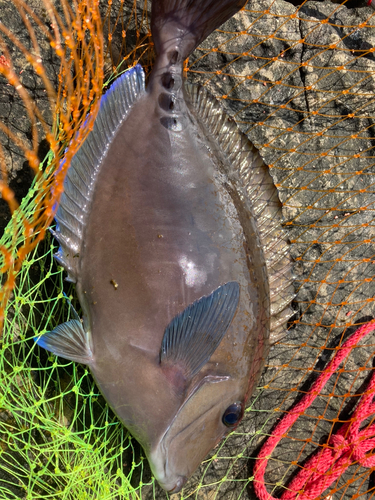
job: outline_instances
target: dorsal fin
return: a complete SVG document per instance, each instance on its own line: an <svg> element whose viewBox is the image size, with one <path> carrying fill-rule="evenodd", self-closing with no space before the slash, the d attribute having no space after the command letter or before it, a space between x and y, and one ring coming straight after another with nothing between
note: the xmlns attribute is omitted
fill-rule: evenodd
<svg viewBox="0 0 375 500"><path fill-rule="evenodd" d="M119 127L125 120L132 106L145 91L145 81L144 72L139 64L119 77L101 99L99 111L92 130L72 161L64 182L64 189L55 218L56 222L56 231L51 231L61 246L55 256L56 260L63 266L68 273L67 280L75 282L77 278L79 258L82 244L83 233L89 212L97 177L102 163Z"/></svg>
<svg viewBox="0 0 375 500"><path fill-rule="evenodd" d="M244 189L251 204L255 215L267 268L270 294L271 324L271 341L275 342L283 336L287 321L294 313L290 305L295 295L292 268L293 262L289 252L288 238L281 225L282 217L282 206L279 200L277 191L268 169L258 151L245 135L239 129L234 120L227 115L219 104L218 100L211 96L204 87L188 84L186 86L192 104L196 111L196 116L203 128L215 141L216 146L228 160L233 171Z"/></svg>

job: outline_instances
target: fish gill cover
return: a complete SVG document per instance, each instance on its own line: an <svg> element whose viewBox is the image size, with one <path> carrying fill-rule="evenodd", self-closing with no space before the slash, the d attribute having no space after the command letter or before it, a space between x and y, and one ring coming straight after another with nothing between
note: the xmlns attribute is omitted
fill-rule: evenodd
<svg viewBox="0 0 375 500"><path fill-rule="evenodd" d="M296 284L295 316L290 321L288 335L272 349L265 370L241 425L207 458L179 498L255 499L253 470L260 448L280 418L291 413L294 404L309 392L314 381L355 330L374 318L374 221L375 11L365 3L316 1L251 0L241 12L210 36L193 54L187 64L187 79L204 85L217 98L261 152L278 189L295 266ZM93 120L101 92L116 75L139 61L149 72L154 57L149 28L150 6L148 2L94 1L67 2L0 0L0 99L1 225L6 227L1 240L2 268L1 308L4 323L0 356L0 498L133 499L166 498L151 476L143 454L103 400L86 368L49 355L34 345L32 338L71 318L75 296L52 257L57 245L45 230L51 222L69 161L54 175L68 143L74 141L69 151L72 155L90 127L82 127L89 110ZM368 393L375 351L374 334L370 332L353 346L312 404L285 433L268 461L264 478L266 489L274 497L288 494L288 483L319 450L332 449L337 455L339 446L333 437L344 423L351 423L356 406ZM322 492L325 498L340 499L371 498L375 490L372 470L353 448L347 457L348 468ZM336 461L331 462L324 476L332 475ZM367 427L374 421L371 415L362 423Z"/></svg>

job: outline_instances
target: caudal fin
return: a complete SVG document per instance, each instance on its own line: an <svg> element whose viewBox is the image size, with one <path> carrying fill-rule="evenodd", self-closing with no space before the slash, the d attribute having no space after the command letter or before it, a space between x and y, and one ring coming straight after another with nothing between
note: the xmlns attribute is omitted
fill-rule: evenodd
<svg viewBox="0 0 375 500"><path fill-rule="evenodd" d="M187 58L194 49L213 31L236 13L246 4L247 0L154 0L152 3L152 9L151 28L156 51L159 56L164 52L176 53L180 60Z"/></svg>

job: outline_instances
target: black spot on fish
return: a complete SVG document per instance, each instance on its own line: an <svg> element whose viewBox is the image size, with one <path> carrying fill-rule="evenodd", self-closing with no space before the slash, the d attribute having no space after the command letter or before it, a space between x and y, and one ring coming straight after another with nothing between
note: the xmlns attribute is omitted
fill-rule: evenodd
<svg viewBox="0 0 375 500"><path fill-rule="evenodd" d="M171 73L164 73L161 78L162 84L164 87L165 88L169 90L173 89L174 85L174 79Z"/></svg>
<svg viewBox="0 0 375 500"><path fill-rule="evenodd" d="M173 97L169 94L165 93L161 93L158 99L159 105L163 110L168 111L169 111L175 108Z"/></svg>
<svg viewBox="0 0 375 500"><path fill-rule="evenodd" d="M175 117L161 117L160 122L163 126L169 130L176 131L181 131L183 127L181 121L176 119Z"/></svg>
<svg viewBox="0 0 375 500"><path fill-rule="evenodd" d="M179 60L179 53L178 51L174 51L168 54L168 55L171 66L172 65L176 64Z"/></svg>

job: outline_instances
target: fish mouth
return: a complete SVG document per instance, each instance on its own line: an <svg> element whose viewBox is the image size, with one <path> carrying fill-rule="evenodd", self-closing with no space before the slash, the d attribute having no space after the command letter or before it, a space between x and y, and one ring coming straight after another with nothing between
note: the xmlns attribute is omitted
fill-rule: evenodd
<svg viewBox="0 0 375 500"><path fill-rule="evenodd" d="M178 480L174 488L173 489L166 491L171 494L180 492L183 487L186 483L187 481L187 477L185 476L181 476Z"/></svg>

